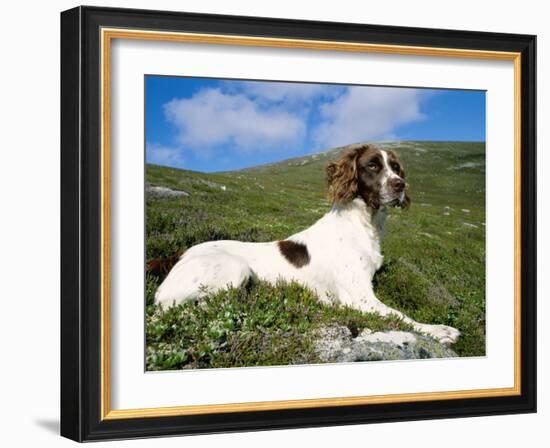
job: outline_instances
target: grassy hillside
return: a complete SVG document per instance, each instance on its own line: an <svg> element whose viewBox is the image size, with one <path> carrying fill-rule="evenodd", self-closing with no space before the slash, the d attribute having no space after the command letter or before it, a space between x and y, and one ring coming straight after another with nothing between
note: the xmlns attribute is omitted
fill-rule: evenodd
<svg viewBox="0 0 550 448"><path fill-rule="evenodd" d="M386 225L386 235L383 243L384 265L375 278L375 291L381 300L421 322L446 324L460 329L464 335L453 348L460 356L477 356L485 354L485 148L483 143L404 142L380 144L394 150L399 156L406 170L413 203L408 211L392 210ZM284 238L309 226L328 210L324 169L328 161L337 158L342 149L334 149L326 152L238 171L208 174L148 165L145 178L149 184L185 191L190 196L170 198L148 198L146 210L146 260L167 258L200 242L217 239L235 239L251 241L266 241ZM147 369L242 365L243 361L250 365L282 364L315 361L308 353L308 331L321 321L341 319L358 327L374 326L398 328L401 324L334 306L312 307L307 291L297 285L273 287L257 284L207 299L200 316L196 306L184 305L163 313L152 304L152 295L161 278L148 274L147 341ZM284 331L284 322L264 322L265 315L274 312L291 317L290 308L273 310L261 295L286 299L304 319ZM248 346L262 347L264 357L234 351L234 346L244 342L235 334L248 334ZM242 316L256 313L260 323L253 325ZM222 316L219 310L228 307ZM301 332L295 328L306 325Z"/></svg>

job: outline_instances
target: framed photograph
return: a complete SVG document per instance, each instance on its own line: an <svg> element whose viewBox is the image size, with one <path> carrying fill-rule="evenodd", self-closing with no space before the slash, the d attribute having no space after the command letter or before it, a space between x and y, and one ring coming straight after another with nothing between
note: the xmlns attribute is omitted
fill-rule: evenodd
<svg viewBox="0 0 550 448"><path fill-rule="evenodd" d="M61 273L61 434L78 441L536 412L536 345L535 36L89 7L79 7L61 13Z"/></svg>

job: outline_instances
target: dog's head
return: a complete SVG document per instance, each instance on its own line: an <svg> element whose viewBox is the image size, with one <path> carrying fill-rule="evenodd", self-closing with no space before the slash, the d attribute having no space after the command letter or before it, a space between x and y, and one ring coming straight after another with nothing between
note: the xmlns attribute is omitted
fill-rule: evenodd
<svg viewBox="0 0 550 448"><path fill-rule="evenodd" d="M339 160L329 163L326 170L328 183L329 197L333 204L344 204L358 197L362 198L369 207L377 209L383 206L394 206L408 209L411 201L407 191L407 185L405 181L405 174L402 165L393 151L382 150L370 145L361 144L345 152Z"/></svg>

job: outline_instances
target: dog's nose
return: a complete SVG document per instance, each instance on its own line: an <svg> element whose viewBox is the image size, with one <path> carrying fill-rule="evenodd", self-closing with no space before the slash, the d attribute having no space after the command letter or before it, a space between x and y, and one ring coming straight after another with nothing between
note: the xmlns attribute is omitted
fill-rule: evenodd
<svg viewBox="0 0 550 448"><path fill-rule="evenodd" d="M391 180L391 186L394 190L394 191L399 193L403 191L405 187L405 182L400 178L395 178Z"/></svg>

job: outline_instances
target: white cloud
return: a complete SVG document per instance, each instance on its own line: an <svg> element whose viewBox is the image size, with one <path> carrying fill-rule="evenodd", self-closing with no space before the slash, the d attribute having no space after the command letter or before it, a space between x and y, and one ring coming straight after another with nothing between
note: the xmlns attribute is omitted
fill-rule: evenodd
<svg viewBox="0 0 550 448"><path fill-rule="evenodd" d="M302 117L276 105L261 105L243 94L231 93L224 93L219 88L202 89L190 98L174 99L163 106L166 118L177 127L179 133L178 138L179 143L197 152L208 152L211 147L228 143L234 144L236 148L243 151L273 149L283 145L299 144L305 135L306 125Z"/></svg>
<svg viewBox="0 0 550 448"><path fill-rule="evenodd" d="M181 149L174 147L170 147L154 143L147 142L146 149L146 157L147 163L149 163L166 166L182 168L184 167L184 160Z"/></svg>
<svg viewBox="0 0 550 448"><path fill-rule="evenodd" d="M379 140L395 138L394 131L398 126L425 118L420 111L421 92L417 89L368 87L349 87L345 93L332 102L324 103L320 108L321 122L313 131L313 136L318 148L328 148L368 140Z"/></svg>
<svg viewBox="0 0 550 448"><path fill-rule="evenodd" d="M308 102L321 97L332 98L338 95L341 91L342 87L333 85L319 84L289 83L290 82L244 82L237 84L246 95L272 102L282 102L294 104L301 102Z"/></svg>

